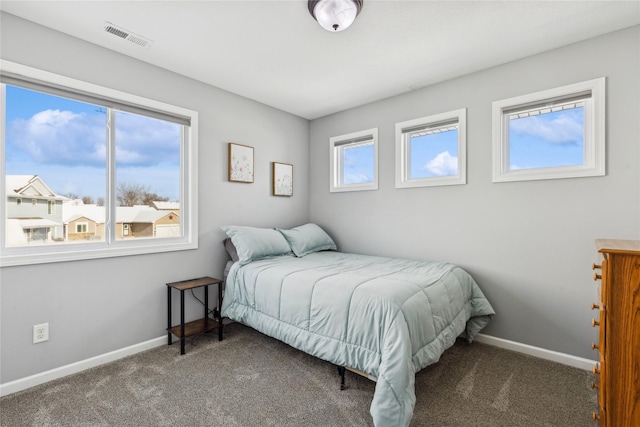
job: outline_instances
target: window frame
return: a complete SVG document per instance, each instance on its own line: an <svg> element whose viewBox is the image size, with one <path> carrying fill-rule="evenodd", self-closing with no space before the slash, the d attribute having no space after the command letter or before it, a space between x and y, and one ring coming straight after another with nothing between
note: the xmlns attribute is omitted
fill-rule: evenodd
<svg viewBox="0 0 640 427"><path fill-rule="evenodd" d="M156 239L124 240L117 240L114 232L108 231L104 242L76 243L65 245L54 245L7 247L5 239L0 242L0 267L114 257L198 249L198 203L197 199L198 181L198 112L166 103L53 73L5 60L0 60L0 73L36 81L45 85L70 91L115 101L122 105L187 118L191 124L183 127L183 141L181 149L180 169L181 173L180 184L181 220L182 237ZM115 163L113 159L115 148L107 156L107 186L109 190L105 197L109 199L107 206L107 229L115 229ZM7 214L7 197L0 197L0 210L3 214L0 224L0 235L6 236ZM6 87L3 82L0 86L0 119L4 123L6 119ZM4 160L0 164L0 187L6 189L6 173ZM0 132L0 158L5 159L5 132Z"/></svg>
<svg viewBox="0 0 640 427"><path fill-rule="evenodd" d="M378 127L355 132L330 138L330 192L368 191L369 190L378 190ZM362 145L370 140L372 141L374 154L373 163L373 180L371 183L357 184L343 184L344 164L343 155L344 147Z"/></svg>
<svg viewBox="0 0 640 427"><path fill-rule="evenodd" d="M453 185L466 185L466 108L447 112L410 120L396 123L395 128L395 160L396 164L395 177L395 188L408 188ZM415 127L424 130L431 128L436 128L455 121L458 129L457 147L458 151L458 173L454 176L439 176L410 179L409 175L410 171L410 134L416 132Z"/></svg>
<svg viewBox="0 0 640 427"><path fill-rule="evenodd" d="M493 121L492 125L493 143L493 182L506 182L536 180L572 178L602 176L606 175L606 140L605 127L606 81L605 77L591 80L515 97L493 102L492 107ZM560 103L569 99L585 96L584 117L584 153L582 165L531 168L510 170L509 162L509 115L521 110L529 109L547 103Z"/></svg>

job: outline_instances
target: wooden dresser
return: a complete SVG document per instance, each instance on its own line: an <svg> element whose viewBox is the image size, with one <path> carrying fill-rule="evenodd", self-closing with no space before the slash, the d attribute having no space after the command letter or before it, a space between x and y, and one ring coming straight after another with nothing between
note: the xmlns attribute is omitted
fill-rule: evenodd
<svg viewBox="0 0 640 427"><path fill-rule="evenodd" d="M592 325L599 328L599 343L592 343L592 348L599 351L599 362L593 369L596 379L592 386L598 388L598 411L593 412L593 420L599 420L601 427L640 427L640 241L596 239L596 246L601 256L601 263L593 265L595 280L600 281L600 301L592 305L593 310L599 310L599 315L592 320Z"/></svg>

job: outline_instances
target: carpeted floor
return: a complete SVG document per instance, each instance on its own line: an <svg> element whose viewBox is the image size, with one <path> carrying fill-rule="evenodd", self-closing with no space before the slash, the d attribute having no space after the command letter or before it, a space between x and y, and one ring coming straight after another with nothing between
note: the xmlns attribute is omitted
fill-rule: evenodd
<svg viewBox="0 0 640 427"><path fill-rule="evenodd" d="M239 324L231 324L225 330L225 339L218 343L216 334L206 334L188 341L186 355L180 357L178 345L160 347L99 367L1 398L0 403L0 425L6 427L37 426L294 426L372 426L369 409L375 383L347 371L347 389L340 392L337 368ZM419 372L416 377L417 402L411 426L457 427L542 426L572 427L593 426L590 415L596 406L596 392L589 387L592 380L589 372L478 343L470 345L460 341L445 353L439 362Z"/></svg>

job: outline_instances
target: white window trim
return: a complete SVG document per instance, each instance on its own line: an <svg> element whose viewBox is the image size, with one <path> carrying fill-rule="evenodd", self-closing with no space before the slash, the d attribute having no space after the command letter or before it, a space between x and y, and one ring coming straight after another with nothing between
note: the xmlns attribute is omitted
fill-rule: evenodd
<svg viewBox="0 0 640 427"><path fill-rule="evenodd" d="M84 232L89 232L88 231L88 222L76 222L75 225L75 232L78 233L83 233L82 231L78 231L79 226L80 227L84 227L87 231L84 231Z"/></svg>
<svg viewBox="0 0 640 427"><path fill-rule="evenodd" d="M343 135L330 138L330 192L340 192L357 191L378 190L378 128L373 128L367 130L359 131ZM373 140L374 152L374 173L373 182L362 184L350 184L346 185L342 184L342 176L343 171L342 164L342 156L339 155L340 150L340 144L350 140L356 140L369 137Z"/></svg>
<svg viewBox="0 0 640 427"><path fill-rule="evenodd" d="M187 129L189 143L183 147L181 170L186 171L181 178L181 226L183 230L183 237L178 238L129 240L115 240L111 242L83 243L64 245L49 245L7 248L4 239L0 243L1 252L0 259L0 267L114 257L197 249L198 245L198 179L198 112L140 96L134 95L4 60L0 60L0 71L22 76L55 85L110 98L129 104L138 105L152 109L190 118L190 125ZM5 236L7 204L6 196L0 198L0 211L3 215L0 221L0 235ZM0 111L0 120L5 121L5 85L0 85L2 89ZM0 188L6 188L6 174L4 162L0 162ZM5 135L1 131L0 158L4 159Z"/></svg>
<svg viewBox="0 0 640 427"><path fill-rule="evenodd" d="M605 97L606 79L600 78L543 91L493 102L493 182L502 182L553 179L598 176L605 176ZM509 119L505 111L558 99L566 98L585 93L592 94L585 104L584 165L510 170L509 165Z"/></svg>
<svg viewBox="0 0 640 427"><path fill-rule="evenodd" d="M466 184L466 109L460 109L448 112L396 123L395 130L396 141L395 152L396 171L395 182L396 188L409 188L435 186L456 185ZM405 130L421 126L429 127L433 125L435 128L436 124L457 121L458 133L458 174L454 176L430 177L410 179L409 175L410 171L410 152L409 147L410 139Z"/></svg>

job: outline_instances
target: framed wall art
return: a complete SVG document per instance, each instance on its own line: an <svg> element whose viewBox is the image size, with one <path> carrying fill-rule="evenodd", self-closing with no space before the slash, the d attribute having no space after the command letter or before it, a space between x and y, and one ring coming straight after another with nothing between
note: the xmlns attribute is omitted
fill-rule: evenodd
<svg viewBox="0 0 640 427"><path fill-rule="evenodd" d="M228 143L228 177L229 181L233 182L254 183L254 148L249 146L232 143Z"/></svg>
<svg viewBox="0 0 640 427"><path fill-rule="evenodd" d="M272 162L273 196L293 196L293 166L294 165L276 162Z"/></svg>

